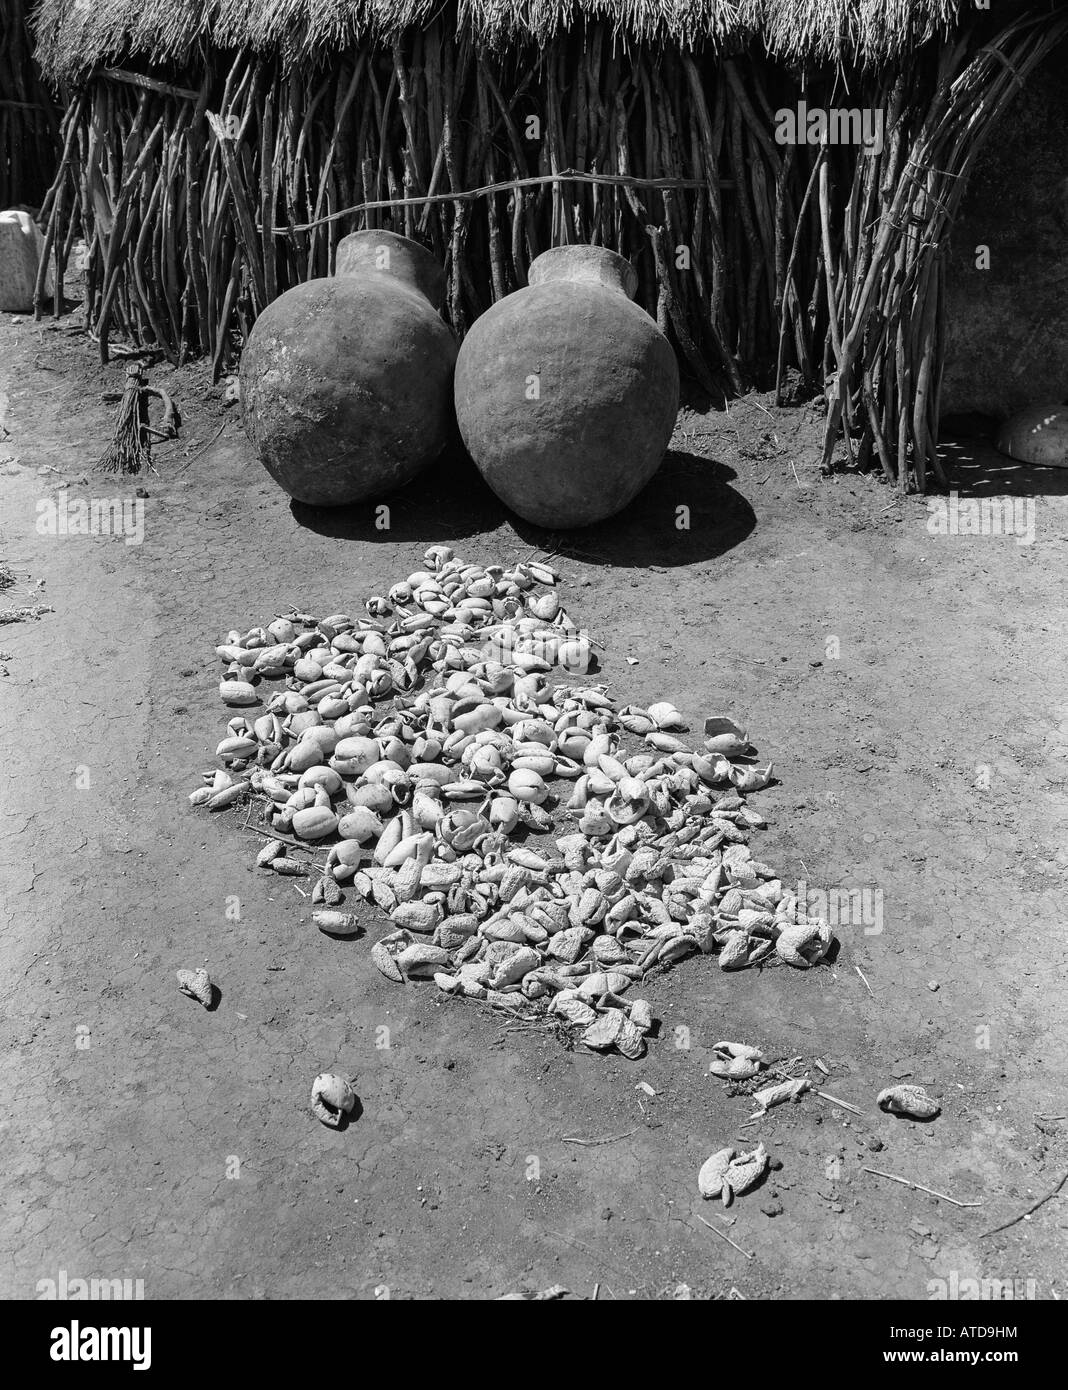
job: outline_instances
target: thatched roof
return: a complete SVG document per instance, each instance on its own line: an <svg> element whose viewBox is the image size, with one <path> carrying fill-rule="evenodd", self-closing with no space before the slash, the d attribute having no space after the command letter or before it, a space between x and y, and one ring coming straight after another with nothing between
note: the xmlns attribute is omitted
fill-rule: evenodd
<svg viewBox="0 0 1068 1390"><path fill-rule="evenodd" d="M788 60L833 62L843 59L869 64L891 58L955 27L963 9L975 14L974 5L968 0L963 5L957 0L753 0L752 8L759 10L759 30L768 50Z"/></svg>
<svg viewBox="0 0 1068 1390"><path fill-rule="evenodd" d="M868 62L888 58L956 23L963 8L974 13L968 0L455 0L454 14L483 43L496 47L522 40L541 43L590 19L605 22L623 39L720 48L758 42L784 59ZM184 59L201 38L225 49L248 45L260 51L282 50L290 54L323 53L371 36L386 40L412 25L421 25L447 8L438 0L39 0L37 26L40 62L53 77L75 78L96 65L127 55L152 63Z"/></svg>

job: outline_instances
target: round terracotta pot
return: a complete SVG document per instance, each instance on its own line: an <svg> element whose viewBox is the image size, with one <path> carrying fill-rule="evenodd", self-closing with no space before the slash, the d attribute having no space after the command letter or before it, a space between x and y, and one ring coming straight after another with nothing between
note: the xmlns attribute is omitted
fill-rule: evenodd
<svg viewBox="0 0 1068 1390"><path fill-rule="evenodd" d="M1001 426L997 438L997 449L1018 460L1035 465L1062 467L1068 467L1068 406L1057 403L1044 403L1027 407L1011 417Z"/></svg>
<svg viewBox="0 0 1068 1390"><path fill-rule="evenodd" d="M338 506L384 495L409 481L438 455L447 441L451 420L451 389L457 344L435 307L441 302L445 278L431 253L415 243L389 232L360 232L343 239L338 248L336 277L305 282L280 296L257 318L242 355L240 378L245 430L265 468L294 499L315 506Z"/></svg>
<svg viewBox="0 0 1068 1390"><path fill-rule="evenodd" d="M35 287L43 244L43 237L34 219L21 208L0 212L0 311L14 313L32 312ZM53 295L53 274L48 268L43 288L45 296Z"/></svg>
<svg viewBox="0 0 1068 1390"><path fill-rule="evenodd" d="M617 513L635 497L657 471L670 439L678 408L678 367L673 349L648 314L631 300L637 285L636 271L625 259L600 247L574 246L548 250L531 263L528 286L497 303L474 323L457 358L454 392L457 419L465 445L489 486L519 517L553 530L586 526Z"/></svg>

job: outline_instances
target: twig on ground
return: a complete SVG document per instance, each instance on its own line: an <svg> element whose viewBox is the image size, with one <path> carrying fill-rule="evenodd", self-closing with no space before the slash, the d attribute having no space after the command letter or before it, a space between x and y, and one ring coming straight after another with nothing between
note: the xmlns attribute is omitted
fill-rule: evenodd
<svg viewBox="0 0 1068 1390"><path fill-rule="evenodd" d="M699 1214L697 1219L749 1260L754 1258L754 1253L744 1249L736 1243L722 1231L713 1225Z"/></svg>
<svg viewBox="0 0 1068 1390"><path fill-rule="evenodd" d="M940 1199L945 1200L958 1207L978 1207L983 1205L982 1201L970 1202L962 1201L896 1175L864 1166L861 1171L883 1177Z"/></svg>
<svg viewBox="0 0 1068 1390"><path fill-rule="evenodd" d="M1031 1216L1037 1210L1058 1195L1068 1180L1068 1171L1066 1171L1054 1188L1025 1211L1006 1223L982 1234L979 1238L985 1239L1008 1229Z"/></svg>
<svg viewBox="0 0 1068 1390"><path fill-rule="evenodd" d="M854 968L856 972L862 981L870 996L874 999L875 997L870 985L866 977L859 967L855 965Z"/></svg>
<svg viewBox="0 0 1068 1390"><path fill-rule="evenodd" d="M174 475L182 473L204 454L219 438L225 430L229 421L225 419L214 435L178 468L174 470Z"/></svg>
<svg viewBox="0 0 1068 1390"><path fill-rule="evenodd" d="M266 831L250 825L240 827L269 840L277 840L303 850L310 854L314 854L312 847L304 842L275 831Z"/></svg>
<svg viewBox="0 0 1068 1390"><path fill-rule="evenodd" d="M812 1088L814 1094L827 1101L851 1112L860 1115L866 1113L856 1106L839 1098L835 1097L828 1093Z"/></svg>
<svg viewBox="0 0 1068 1390"><path fill-rule="evenodd" d="M583 1146L595 1146L612 1143L630 1136L637 1132L640 1127L636 1127L630 1131L601 1139L587 1139L572 1137L562 1137L561 1142L571 1143Z"/></svg>
<svg viewBox="0 0 1068 1390"><path fill-rule="evenodd" d="M630 1270L589 1245L565 1234L554 1230L547 1230L547 1234L551 1235L576 1248L594 1257L599 1261L609 1265L628 1279L630 1286L637 1286L637 1281Z"/></svg>

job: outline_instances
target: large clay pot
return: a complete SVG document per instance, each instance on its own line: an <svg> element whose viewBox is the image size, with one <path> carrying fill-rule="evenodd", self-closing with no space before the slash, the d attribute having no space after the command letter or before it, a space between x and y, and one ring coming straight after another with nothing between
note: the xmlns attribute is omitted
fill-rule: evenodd
<svg viewBox="0 0 1068 1390"><path fill-rule="evenodd" d="M34 292L43 246L43 237L33 217L24 210L15 209L0 212L0 312L23 313L32 311ZM48 270L43 292L50 296L53 291L52 271Z"/></svg>
<svg viewBox="0 0 1068 1390"><path fill-rule="evenodd" d="M678 369L674 351L649 315L632 301L638 280L627 260L600 247L574 246L548 250L531 263L528 286L497 303L475 322L461 347L456 366L454 394L457 418L464 443L489 486L511 509L530 522L553 529L585 526L613 515L627 505L654 476L669 442L678 409Z"/></svg>
<svg viewBox="0 0 1068 1390"><path fill-rule="evenodd" d="M266 469L294 499L315 506L344 505L383 495L409 481L439 454L448 438L452 414L451 392L456 343L438 311L445 279L431 252L393 233L367 231L345 237L338 246L336 277L309 281L281 295L258 317L241 356L240 381L246 432Z"/></svg>
<svg viewBox="0 0 1068 1390"><path fill-rule="evenodd" d="M1015 459L1035 465L1068 467L1068 406L1057 403L1031 405L1017 413L1002 425L997 438L997 448Z"/></svg>

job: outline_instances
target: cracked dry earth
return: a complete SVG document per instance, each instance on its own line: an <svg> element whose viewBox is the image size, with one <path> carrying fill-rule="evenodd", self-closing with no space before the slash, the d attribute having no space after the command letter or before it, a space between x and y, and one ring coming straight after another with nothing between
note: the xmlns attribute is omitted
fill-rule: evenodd
<svg viewBox="0 0 1068 1390"><path fill-rule="evenodd" d="M145 542L36 534L36 503L67 481L73 497L134 490L86 471L108 440L122 363L102 369L72 334L6 318L0 326L0 380L8 434L0 438L0 555L55 613L0 629L4 747L0 801L2 1295L31 1298L44 1278L143 1278L146 1297L490 1297L557 1284L599 1297L728 1297L927 1298L950 1278L1026 1279L1040 1299L1061 1294L1068 1211L1063 1195L999 1235L983 1238L1048 1192L1068 1166L1064 981L1068 684L1063 595L1068 506L1056 474L992 471L994 457L963 444L950 453L963 492L1037 492L1036 539L931 536L923 499L900 499L872 479L818 475L811 410L773 412L752 398L724 413L684 414L662 474L620 519L556 541L568 607L606 645L602 676L624 700L673 699L696 731L712 711L738 715L782 781L753 799L770 821L753 846L787 881L868 889L863 915L840 926L838 959L806 974L779 967L729 976L699 957L647 982L662 1034L641 1062L584 1054L422 985L395 987L370 966L368 944L386 928L368 908L359 941L325 939L292 882L253 874L256 841L236 816L193 813L186 802L225 725L214 643L293 604L318 612L353 606L414 568L428 543L445 540L473 561L509 560L553 539L513 523L456 458L392 499L391 530L375 531L371 512L298 516L256 463L203 369L152 369L184 408L184 432L145 478ZM743 1129L753 1103L707 1075L712 1045L725 1038L758 1044L770 1058L801 1057L822 1089L861 1108L859 1116L811 1095ZM697 1194L696 1171L712 1151L761 1139L783 1167L726 1212ZM324 1068L354 1076L363 1112L344 1132L328 1132L308 1111L311 1079ZM881 1114L874 1096L898 1078L924 1084L943 1100L942 1118L923 1126ZM205 963L222 990L213 1013L178 994L173 972ZM958 1206L862 1171L872 1166L978 1206ZM676 506L691 507L691 530L676 530Z"/></svg>

